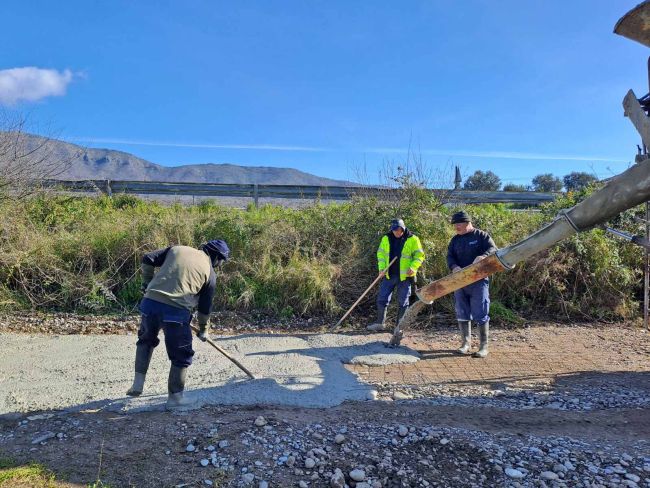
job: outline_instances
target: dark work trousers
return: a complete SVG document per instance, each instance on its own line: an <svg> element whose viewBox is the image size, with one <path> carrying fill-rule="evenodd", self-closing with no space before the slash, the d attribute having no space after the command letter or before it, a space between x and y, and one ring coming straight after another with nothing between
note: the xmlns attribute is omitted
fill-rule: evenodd
<svg viewBox="0 0 650 488"><path fill-rule="evenodd" d="M398 274L397 276L393 276L389 279L384 278L381 282L377 299L377 306L383 308L387 306L391 299L394 289L397 288L397 297L398 305L401 309L409 306L409 299L411 292L411 286L412 280L408 279L401 282Z"/></svg>
<svg viewBox="0 0 650 488"><path fill-rule="evenodd" d="M490 303L489 292L489 280L483 279L454 292L455 308L457 320L462 321L467 321L472 320L478 325L483 324L489 320L489 307Z"/></svg>
<svg viewBox="0 0 650 488"><path fill-rule="evenodd" d="M190 327L191 313L187 310L161 303L144 297L140 305L141 317L141 323L139 328L137 345L145 344L155 348L159 343L158 335L161 327L164 333L167 353L172 364L180 368L188 367L192 362L194 352L192 348L192 332Z"/></svg>

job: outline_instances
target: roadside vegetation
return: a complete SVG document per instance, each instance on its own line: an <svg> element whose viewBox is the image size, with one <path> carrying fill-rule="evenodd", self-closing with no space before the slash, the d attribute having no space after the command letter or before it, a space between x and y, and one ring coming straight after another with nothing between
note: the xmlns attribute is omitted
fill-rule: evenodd
<svg viewBox="0 0 650 488"><path fill-rule="evenodd" d="M446 275L446 246L453 232L448 220L455 208L442 205L429 194L415 187L405 189L399 202L364 197L344 204L316 204L299 210L274 206L233 210L208 201L196 206L167 206L126 195L110 197L80 197L42 194L19 200L8 200L0 205L0 307L5 310L29 309L108 313L134 313L140 296L139 262L143 253L173 244L195 246L209 239L224 238L232 248L232 257L218 278L217 304L219 308L260 312L287 318L294 316L336 315L349 306L376 275L375 251L380 237L393 217L401 217L422 240L427 258L418 282L430 281ZM543 316L569 320L621 320L638 316L643 256L640 248L608 236L598 229L572 238L511 271L493 277L493 314L498 321L517 322L523 317ZM513 211L504 205L475 205L468 208L478 227L490 232L500 247L517 242L553 218L559 209L573 205L587 193L589 189L567 194L540 212ZM631 209L614 224L633 233L640 232ZM451 310L450 296L432 306L432 311ZM372 296L356 312L359 316L373 308Z"/></svg>

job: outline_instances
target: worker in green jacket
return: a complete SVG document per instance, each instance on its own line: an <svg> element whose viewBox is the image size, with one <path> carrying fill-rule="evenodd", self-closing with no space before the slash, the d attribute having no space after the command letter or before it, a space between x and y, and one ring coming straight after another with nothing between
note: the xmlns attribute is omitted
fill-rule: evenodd
<svg viewBox="0 0 650 488"><path fill-rule="evenodd" d="M417 271L424 261L425 257L419 238L406 227L402 219L395 219L391 223L389 232L382 237L377 253L378 269L380 276L385 276L380 285L376 303L377 309L377 321L366 328L371 331L383 331L387 329L385 323L387 307L392 297L393 291L397 288L398 311L397 320L398 324L408 307L410 294L415 286L415 279ZM395 261L390 264L396 257Z"/></svg>

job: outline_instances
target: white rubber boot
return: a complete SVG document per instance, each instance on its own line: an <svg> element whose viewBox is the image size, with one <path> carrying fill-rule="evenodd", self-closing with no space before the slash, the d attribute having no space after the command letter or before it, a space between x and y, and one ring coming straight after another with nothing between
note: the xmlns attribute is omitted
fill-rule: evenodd
<svg viewBox="0 0 650 488"><path fill-rule="evenodd" d="M488 354L489 330L489 321L485 322L485 323L478 326L479 330L480 340L480 349L475 353L474 353L473 357L480 358L485 358Z"/></svg>
<svg viewBox="0 0 650 488"><path fill-rule="evenodd" d="M469 354L471 347L471 321L463 321L459 320L458 323L462 341L462 346L457 350L461 354Z"/></svg>
<svg viewBox="0 0 650 488"><path fill-rule="evenodd" d="M375 323L368 325L366 329L371 332L382 332L388 330L388 329L385 323L387 310L387 307L377 306L377 320Z"/></svg>

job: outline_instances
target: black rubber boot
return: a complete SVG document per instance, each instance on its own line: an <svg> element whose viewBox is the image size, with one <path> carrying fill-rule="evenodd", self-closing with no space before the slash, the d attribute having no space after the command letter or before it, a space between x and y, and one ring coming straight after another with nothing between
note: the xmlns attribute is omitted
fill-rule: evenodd
<svg viewBox="0 0 650 488"><path fill-rule="evenodd" d="M400 344L403 337L403 332L399 325L403 317L408 309L408 307L399 307L396 319L396 324L390 341L389 342L389 346L394 347L398 347Z"/></svg>
<svg viewBox="0 0 650 488"><path fill-rule="evenodd" d="M374 323L367 326L367 330L374 332L379 332L386 330L385 320L386 322L387 307L377 306L377 321Z"/></svg>
<svg viewBox="0 0 650 488"><path fill-rule="evenodd" d="M153 351L153 348L145 344L141 344L136 347L135 368L135 373L132 387L127 391L127 395L136 397L142 394L144 383L151 359Z"/></svg>
<svg viewBox="0 0 650 488"><path fill-rule="evenodd" d="M479 324L478 329L479 327L480 343L480 349L475 353L474 353L473 357L480 358L485 358L488 354L489 330L489 320L483 324Z"/></svg>
<svg viewBox="0 0 650 488"><path fill-rule="evenodd" d="M398 311L397 317L396 320L396 325L399 325L399 323L406 312L408 308L409 307L400 307Z"/></svg>
<svg viewBox="0 0 650 488"><path fill-rule="evenodd" d="M172 364L170 370L168 380L168 398L166 406L167 410L172 410L185 408L191 406L192 402L188 401L184 396L184 392L187 373L187 367L178 367Z"/></svg>
<svg viewBox="0 0 650 488"><path fill-rule="evenodd" d="M471 321L464 321L458 320L459 329L462 341L462 346L458 350L459 353L464 354L468 354L471 348Z"/></svg>

